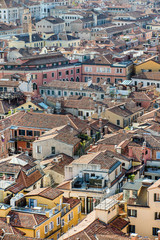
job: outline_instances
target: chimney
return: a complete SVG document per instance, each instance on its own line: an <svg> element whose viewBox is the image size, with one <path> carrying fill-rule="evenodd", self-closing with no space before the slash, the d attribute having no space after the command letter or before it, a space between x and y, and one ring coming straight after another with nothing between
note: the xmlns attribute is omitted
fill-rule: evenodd
<svg viewBox="0 0 160 240"><path fill-rule="evenodd" d="M116 148L116 152L120 154L121 154L122 150L121 147L117 146Z"/></svg>
<svg viewBox="0 0 160 240"><path fill-rule="evenodd" d="M138 234L135 233L131 233L130 238L131 236L131 240L138 240Z"/></svg>
<svg viewBox="0 0 160 240"><path fill-rule="evenodd" d="M154 119L157 123L157 111L155 111L154 115Z"/></svg>
<svg viewBox="0 0 160 240"><path fill-rule="evenodd" d="M104 133L107 134L108 134L109 130L108 131L108 126L105 126L104 129Z"/></svg>
<svg viewBox="0 0 160 240"><path fill-rule="evenodd" d="M100 117L99 121L99 125L100 133L102 133L102 119Z"/></svg>
<svg viewBox="0 0 160 240"><path fill-rule="evenodd" d="M129 236L131 236L131 240L138 240L138 234L134 233L130 233L132 234Z"/></svg>
<svg viewBox="0 0 160 240"><path fill-rule="evenodd" d="M8 215L6 216L7 222L7 224L10 224L10 216Z"/></svg>

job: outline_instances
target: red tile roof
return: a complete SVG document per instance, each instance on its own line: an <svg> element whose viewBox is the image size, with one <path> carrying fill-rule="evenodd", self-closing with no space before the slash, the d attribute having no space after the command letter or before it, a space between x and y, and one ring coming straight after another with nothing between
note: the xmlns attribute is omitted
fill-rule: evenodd
<svg viewBox="0 0 160 240"><path fill-rule="evenodd" d="M109 223L111 225L121 230L126 227L129 223L129 221L125 220L125 219L120 217L116 217L114 220Z"/></svg>
<svg viewBox="0 0 160 240"><path fill-rule="evenodd" d="M29 213L14 211L10 211L8 215L10 216L10 222L11 226L18 227L22 228L33 229L33 227L40 224L46 220L49 219L44 215Z"/></svg>
<svg viewBox="0 0 160 240"><path fill-rule="evenodd" d="M11 186L7 188L7 190L13 192L13 193L17 193L22 190L31 186L43 177L43 175L38 169L36 170L29 175L26 175L26 174L22 169L19 173L16 180L16 183Z"/></svg>
<svg viewBox="0 0 160 240"><path fill-rule="evenodd" d="M26 197L31 196L39 196L50 199L51 200L53 200L59 196L63 194L64 193L56 188L48 187L45 188L42 188L36 189L30 192L25 195Z"/></svg>
<svg viewBox="0 0 160 240"><path fill-rule="evenodd" d="M106 224L97 219L98 220L93 221L88 227L79 233L76 234L64 239L70 240L74 240L78 238L80 238L80 240L82 240L84 239L83 236L87 236L86 237L85 239L96 240L96 235L102 235L106 237L108 236L106 235L116 235L125 237L125 234L122 233L121 230L120 230L109 224Z"/></svg>
<svg viewBox="0 0 160 240"><path fill-rule="evenodd" d="M71 204L70 205L70 207L73 208L80 203L80 200L79 199L69 198L63 197L63 203Z"/></svg>

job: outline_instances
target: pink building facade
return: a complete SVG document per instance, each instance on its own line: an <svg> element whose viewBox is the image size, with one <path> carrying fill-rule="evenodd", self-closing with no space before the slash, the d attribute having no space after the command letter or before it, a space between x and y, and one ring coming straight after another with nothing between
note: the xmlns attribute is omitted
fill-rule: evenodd
<svg viewBox="0 0 160 240"><path fill-rule="evenodd" d="M82 80L83 82L87 82L88 80L92 80L93 83L98 83L101 79L104 80L109 83L116 83L124 81L122 80L130 79L131 75L133 71L133 66L132 62L128 61L124 62L122 62L108 65L102 64L90 64L84 63L82 66Z"/></svg>
<svg viewBox="0 0 160 240"><path fill-rule="evenodd" d="M25 60L17 64L11 64L9 63L0 65L0 76L1 80L4 76L8 75L11 75L15 73L25 75L30 74L33 85L33 90L38 90L40 85L41 86L54 80L71 81L75 81L80 82L82 81L81 74L81 64L79 63L70 63L68 59L67 59L61 56L63 55L57 55L55 61L54 60L54 55L53 58L48 58L47 55L45 59L42 55L42 59L40 57L27 60L28 61Z"/></svg>

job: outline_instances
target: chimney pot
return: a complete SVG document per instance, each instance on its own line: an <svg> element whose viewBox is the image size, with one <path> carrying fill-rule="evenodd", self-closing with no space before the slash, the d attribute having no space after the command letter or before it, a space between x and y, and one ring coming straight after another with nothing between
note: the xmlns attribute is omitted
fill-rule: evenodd
<svg viewBox="0 0 160 240"><path fill-rule="evenodd" d="M6 216L7 220L7 224L10 224L10 216L8 215Z"/></svg>
<svg viewBox="0 0 160 240"><path fill-rule="evenodd" d="M131 240L138 240L138 234L134 233L130 233L132 234L129 236L131 236Z"/></svg>

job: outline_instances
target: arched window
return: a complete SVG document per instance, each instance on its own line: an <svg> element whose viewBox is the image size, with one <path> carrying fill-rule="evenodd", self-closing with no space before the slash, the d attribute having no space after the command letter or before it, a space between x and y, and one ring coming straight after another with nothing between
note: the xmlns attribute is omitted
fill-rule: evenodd
<svg viewBox="0 0 160 240"><path fill-rule="evenodd" d="M79 82L79 77L77 77L76 80L76 82Z"/></svg>
<svg viewBox="0 0 160 240"><path fill-rule="evenodd" d="M35 83L33 83L33 90L37 90L37 84Z"/></svg>

